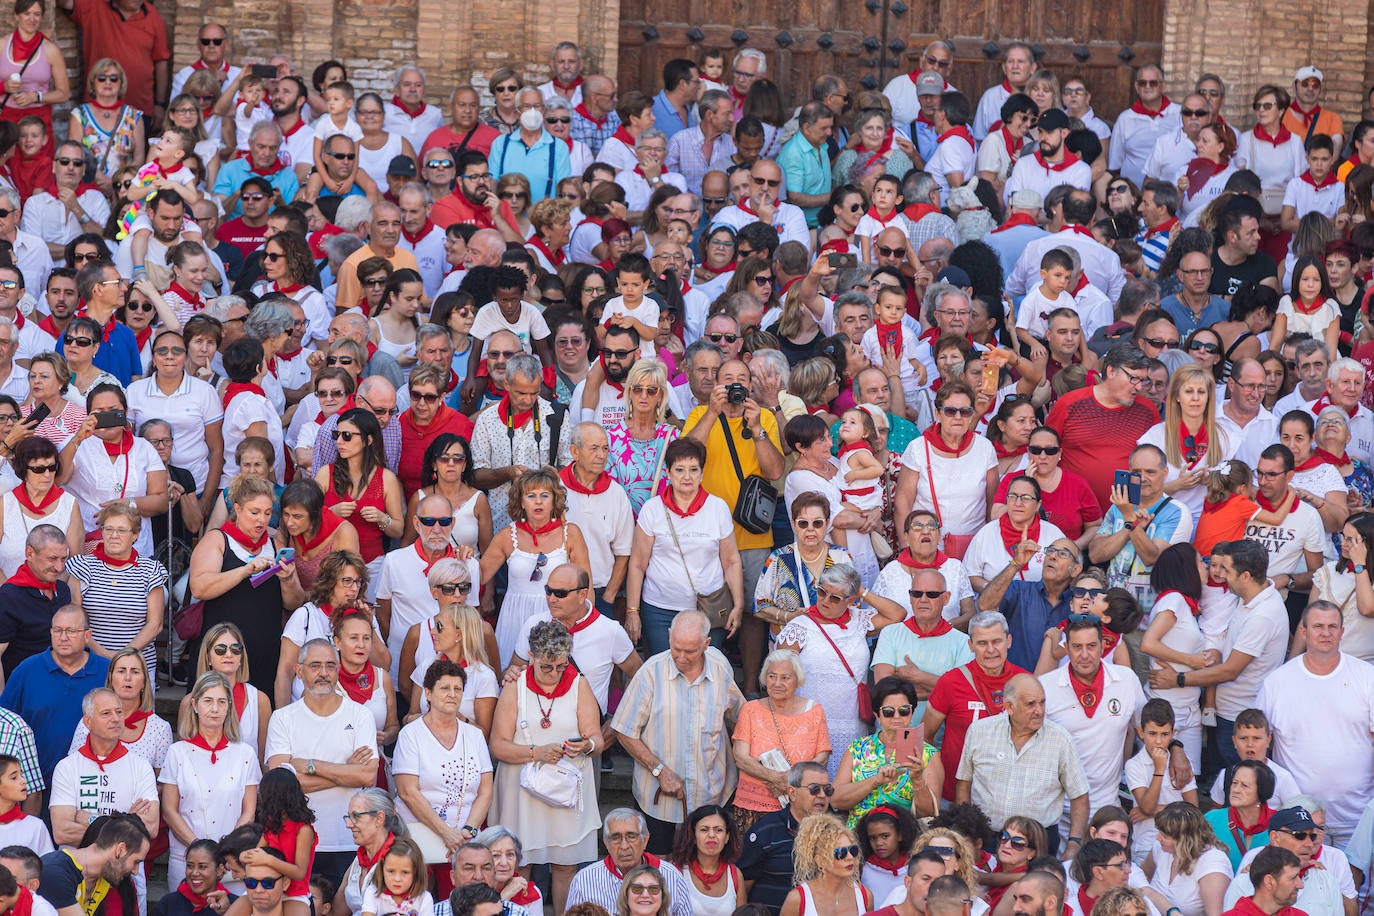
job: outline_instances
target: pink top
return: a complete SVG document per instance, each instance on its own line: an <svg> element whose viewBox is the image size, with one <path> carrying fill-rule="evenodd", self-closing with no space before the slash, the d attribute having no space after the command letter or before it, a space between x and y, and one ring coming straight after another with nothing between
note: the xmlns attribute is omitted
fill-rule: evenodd
<svg viewBox="0 0 1374 916"><path fill-rule="evenodd" d="M741 710L732 739L747 742L749 755L756 759L770 749L781 748L789 764L813 759L822 751L830 751L831 743L823 707L818 703L811 702L809 708L795 716L774 715L770 710L770 700L763 699L747 702ZM767 812L779 810L781 806L778 800L760 780L741 772L734 803L747 810ZM785 780L786 774L782 773L779 778Z"/></svg>
<svg viewBox="0 0 1374 916"><path fill-rule="evenodd" d="M45 92L51 89L52 75L50 66L41 44L34 54L32 61L24 71L21 80L21 90L29 92ZM12 56L12 48L13 32L5 41L3 53L0 53L0 91L3 91L3 83L12 74L19 73L23 66L22 62L15 62ZM35 110L49 107L35 105L30 108ZM6 107L14 107L7 100Z"/></svg>

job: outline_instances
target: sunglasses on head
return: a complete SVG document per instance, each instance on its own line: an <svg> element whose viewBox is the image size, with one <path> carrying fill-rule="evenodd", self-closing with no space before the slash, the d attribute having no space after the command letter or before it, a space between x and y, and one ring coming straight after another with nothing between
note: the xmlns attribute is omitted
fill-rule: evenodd
<svg viewBox="0 0 1374 916"><path fill-rule="evenodd" d="M472 586L472 582L461 582L457 583L446 583L435 586L438 591L446 596L451 596L456 593L461 594L468 594L471 590Z"/></svg>
<svg viewBox="0 0 1374 916"><path fill-rule="evenodd" d="M1083 624L1097 626L1101 626L1101 619L1098 615L1091 613L1074 613L1068 615L1067 619L1070 624L1077 625Z"/></svg>

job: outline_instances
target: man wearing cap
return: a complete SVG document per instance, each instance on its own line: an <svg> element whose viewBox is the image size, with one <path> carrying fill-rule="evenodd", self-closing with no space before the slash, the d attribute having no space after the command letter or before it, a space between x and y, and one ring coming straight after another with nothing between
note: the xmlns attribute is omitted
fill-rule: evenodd
<svg viewBox="0 0 1374 916"><path fill-rule="evenodd" d="M1269 845L1293 854L1297 858L1300 886L1295 898L1286 905L1311 916L1355 916L1356 900L1342 897L1338 876L1323 863L1314 859L1314 854L1321 847L1320 833L1308 810L1300 806L1281 809L1273 814L1268 825ZM1262 873L1263 867L1255 868L1256 859L1268 847L1260 846L1249 850L1242 859L1236 874L1228 886L1223 905L1228 911L1238 909L1245 913L1242 901L1251 902L1266 913L1260 893L1252 879L1252 870Z"/></svg>
<svg viewBox="0 0 1374 916"><path fill-rule="evenodd" d="M1213 116L1205 98L1197 93L1190 93L1184 98L1180 113L1180 122L1175 129L1158 137L1144 166L1144 173L1147 180L1161 180L1175 185L1184 174L1189 162L1197 157L1196 142L1201 129L1213 123Z"/></svg>
<svg viewBox="0 0 1374 916"><path fill-rule="evenodd" d="M929 162L931 156L935 156L935 148L940 145L940 132L935 129L935 109L940 106L940 96L946 92L945 87L949 85L940 74L927 71L916 78L916 83L914 89L916 97L916 112L908 123L911 125L911 142L916 144L916 152L921 153L921 162ZM900 76L896 78L910 81L908 77Z"/></svg>
<svg viewBox="0 0 1374 916"><path fill-rule="evenodd" d="M1148 64L1137 70L1134 82L1137 98L1131 107L1120 113L1113 127L1109 148L1108 163L1109 169L1139 186L1144 180L1145 165L1158 138L1178 128L1180 123L1180 106L1164 95L1164 75L1161 67L1155 64Z"/></svg>
<svg viewBox="0 0 1374 916"><path fill-rule="evenodd" d="M239 200L242 210L242 216L223 222L216 231L215 237L218 241L234 246L246 258L261 246L267 237L267 219L273 203L273 189L267 179L257 176L249 176L240 186Z"/></svg>
<svg viewBox="0 0 1374 916"><path fill-rule="evenodd" d="M385 117L384 129L389 133L398 134L410 142L412 149L419 151L425 139L444 124L444 116L440 109L425 103L426 77L423 70L411 63L397 70L394 79L394 94L392 100L384 105Z"/></svg>
<svg viewBox="0 0 1374 916"><path fill-rule="evenodd" d="M1050 189L1059 185L1068 185L1086 191L1090 191L1092 180L1091 166L1066 149L1065 141L1070 131L1069 117L1059 108L1052 108L1040 115L1038 123L1038 147L1033 156L1020 156L1005 186L1005 199L1010 200L1012 194L1023 189L1033 190L1043 197Z"/></svg>
<svg viewBox="0 0 1374 916"><path fill-rule="evenodd" d="M1034 71L1034 56L1031 47L1024 42L1014 41L1007 44L1003 65L1004 80L986 90L979 101L972 126L972 133L980 141L986 137L993 124L999 121L1002 104L1014 93L1024 91Z"/></svg>
<svg viewBox="0 0 1374 916"><path fill-rule="evenodd" d="M1308 65L1297 70L1293 84L1293 99L1283 118L1283 126L1302 140L1304 144L1315 134L1326 134L1332 137L1334 149L1340 150L1343 146L1343 122L1339 115L1322 108L1319 102L1323 94L1324 80L1322 71L1314 66Z"/></svg>
<svg viewBox="0 0 1374 916"><path fill-rule="evenodd" d="M1038 225L1036 220L1043 206L1043 196L1036 190L1023 188L1008 194L1008 217L1002 225L992 230L983 240L996 252L1004 275L1009 275L1021 254L1030 242L1048 235L1047 231Z"/></svg>
<svg viewBox="0 0 1374 916"><path fill-rule="evenodd" d="M387 187L383 196L393 203L397 202L400 189L408 182L417 179L417 170L414 160L405 155L397 155L390 160L386 173Z"/></svg>
<svg viewBox="0 0 1374 916"><path fill-rule="evenodd" d="M556 140L543 127L543 96L537 88L527 87L518 93L517 102L520 111L519 130L501 136L494 141L488 158L493 176L498 180L508 174L518 173L526 176L530 186L530 206L554 194L558 183L571 174L568 144Z"/></svg>

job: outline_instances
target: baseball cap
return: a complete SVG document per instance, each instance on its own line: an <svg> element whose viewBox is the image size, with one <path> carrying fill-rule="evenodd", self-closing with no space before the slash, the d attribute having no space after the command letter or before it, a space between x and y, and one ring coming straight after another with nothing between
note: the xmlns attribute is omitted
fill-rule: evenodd
<svg viewBox="0 0 1374 916"><path fill-rule="evenodd" d="M1323 72L1314 66L1308 65L1297 70L1294 78L1294 82L1299 83L1307 79L1315 78L1320 81L1324 82Z"/></svg>
<svg viewBox="0 0 1374 916"><path fill-rule="evenodd" d="M916 90L918 95L933 95L943 93L945 85L944 77L937 73L930 70L919 74L916 80Z"/></svg>
<svg viewBox="0 0 1374 916"><path fill-rule="evenodd" d="M397 155L391 159L387 171L387 175L390 176L413 178L417 176L416 166L414 161L409 156L401 155Z"/></svg>
<svg viewBox="0 0 1374 916"><path fill-rule="evenodd" d="M1040 114L1036 126L1043 131L1051 131L1070 128L1069 118L1063 110L1056 108L1051 108Z"/></svg>
<svg viewBox="0 0 1374 916"><path fill-rule="evenodd" d="M1272 815L1269 825L1270 830L1302 831L1315 829L1316 826L1308 810L1300 806L1281 809Z"/></svg>
<svg viewBox="0 0 1374 916"><path fill-rule="evenodd" d="M1012 209L1032 210L1040 210L1043 205L1043 197L1033 189L1022 189L1015 192L1010 196L1009 204Z"/></svg>
<svg viewBox="0 0 1374 916"><path fill-rule="evenodd" d="M945 282L960 288L965 288L971 286L971 280L966 272L960 267L950 265L943 268L938 274L936 278L937 282Z"/></svg>

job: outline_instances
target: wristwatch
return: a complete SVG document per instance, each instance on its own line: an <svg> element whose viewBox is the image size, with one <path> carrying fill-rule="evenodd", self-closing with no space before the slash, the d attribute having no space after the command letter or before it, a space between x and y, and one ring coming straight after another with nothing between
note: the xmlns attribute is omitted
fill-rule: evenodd
<svg viewBox="0 0 1374 916"><path fill-rule="evenodd" d="M1358 564L1354 564L1351 568L1355 574L1361 574L1365 572L1367 568L1365 565Z"/></svg>
<svg viewBox="0 0 1374 916"><path fill-rule="evenodd" d="M316 763L314 759L312 758L306 760L306 766L305 770L306 774L312 776L317 775Z"/></svg>
<svg viewBox="0 0 1374 916"><path fill-rule="evenodd" d="M1185 672L1178 672L1176 675L1176 685L1181 688L1188 686L1185 681Z"/></svg>
<svg viewBox="0 0 1374 916"><path fill-rule="evenodd" d="M1135 523L1132 521L1127 521L1123 523L1124 530L1133 531L1135 527Z"/></svg>
<svg viewBox="0 0 1374 916"><path fill-rule="evenodd" d="M665 767L661 762L651 770L651 776L657 779Z"/></svg>

